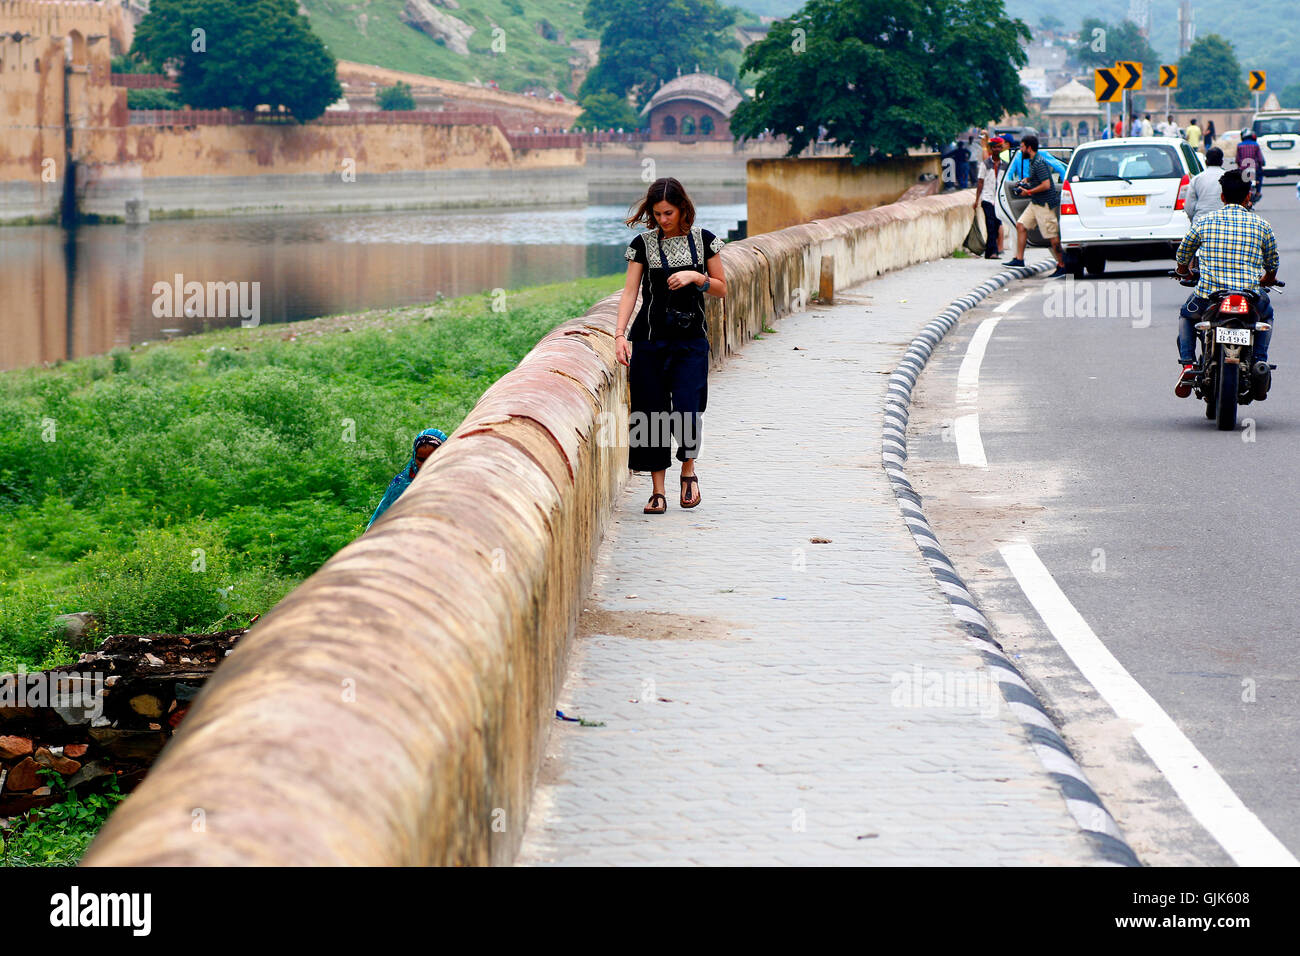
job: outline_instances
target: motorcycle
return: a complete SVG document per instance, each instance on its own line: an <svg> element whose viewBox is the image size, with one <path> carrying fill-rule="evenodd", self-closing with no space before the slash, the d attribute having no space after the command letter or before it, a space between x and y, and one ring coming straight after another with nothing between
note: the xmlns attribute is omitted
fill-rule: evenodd
<svg viewBox="0 0 1300 956"><path fill-rule="evenodd" d="M1255 292L1230 290L1212 294L1204 317L1195 324L1199 353L1192 386L1196 396L1204 401L1206 418L1216 421L1218 430L1232 430L1236 428L1237 406L1265 400L1271 387L1271 372L1277 365L1253 362L1255 337L1258 332L1271 330L1271 325L1258 319L1258 296ZM1186 287L1195 287L1199 280L1197 273L1182 276L1172 270L1169 274ZM1286 284L1279 280L1272 284L1281 288Z"/></svg>

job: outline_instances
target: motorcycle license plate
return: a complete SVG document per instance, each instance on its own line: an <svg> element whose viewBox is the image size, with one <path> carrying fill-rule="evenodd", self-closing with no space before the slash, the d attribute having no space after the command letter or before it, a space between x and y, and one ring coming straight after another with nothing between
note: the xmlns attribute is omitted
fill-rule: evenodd
<svg viewBox="0 0 1300 956"><path fill-rule="evenodd" d="M1108 207L1131 206L1145 206L1147 196L1142 195L1140 196L1116 196L1106 197L1105 205Z"/></svg>
<svg viewBox="0 0 1300 956"><path fill-rule="evenodd" d="M1251 332L1246 329L1239 329L1223 328L1216 329L1216 342L1220 344L1237 345L1249 345L1251 341Z"/></svg>

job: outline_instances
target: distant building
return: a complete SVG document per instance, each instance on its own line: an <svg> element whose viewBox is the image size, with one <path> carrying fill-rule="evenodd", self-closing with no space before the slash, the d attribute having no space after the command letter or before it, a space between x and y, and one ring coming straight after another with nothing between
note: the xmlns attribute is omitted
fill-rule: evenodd
<svg viewBox="0 0 1300 956"><path fill-rule="evenodd" d="M694 72L678 76L660 86L642 109L640 115L641 126L649 129L649 139L687 141L713 140L728 141L733 139L728 125L731 114L743 99L742 95L732 84L713 74Z"/></svg>
<svg viewBox="0 0 1300 956"><path fill-rule="evenodd" d="M1075 146L1100 136L1101 115L1093 90L1072 79L1053 92L1047 106L1042 112L1045 122L1044 145L1055 146Z"/></svg>

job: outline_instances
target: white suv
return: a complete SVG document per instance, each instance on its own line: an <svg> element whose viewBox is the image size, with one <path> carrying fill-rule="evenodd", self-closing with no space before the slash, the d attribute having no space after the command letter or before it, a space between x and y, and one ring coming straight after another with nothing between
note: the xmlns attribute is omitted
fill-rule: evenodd
<svg viewBox="0 0 1300 956"><path fill-rule="evenodd" d="M1089 142L1074 149L1061 190L1060 217L1060 240L1067 269L1081 279L1085 270L1094 276L1103 273L1107 261L1171 260L1190 224L1184 209L1191 177L1204 169L1196 152L1182 140L1159 137L1127 137Z"/></svg>
<svg viewBox="0 0 1300 956"><path fill-rule="evenodd" d="M1290 110L1270 110L1256 113L1251 125L1264 157L1264 166L1262 173L1263 177L1290 175L1300 172L1300 111Z"/></svg>

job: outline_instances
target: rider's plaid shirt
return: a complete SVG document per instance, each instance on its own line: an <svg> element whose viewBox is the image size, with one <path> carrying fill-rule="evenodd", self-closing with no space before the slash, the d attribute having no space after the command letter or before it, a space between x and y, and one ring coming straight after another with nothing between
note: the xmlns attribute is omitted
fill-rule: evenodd
<svg viewBox="0 0 1300 956"><path fill-rule="evenodd" d="M1186 234L1177 252L1177 264L1186 266L1199 251L1200 279L1195 291L1198 296L1208 298L1212 293L1229 290L1261 291L1259 280L1263 273L1278 269L1279 256L1276 238L1267 220L1237 204L1226 204L1223 208L1199 219Z"/></svg>

